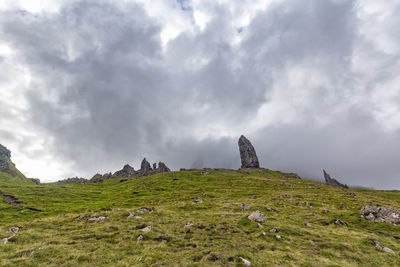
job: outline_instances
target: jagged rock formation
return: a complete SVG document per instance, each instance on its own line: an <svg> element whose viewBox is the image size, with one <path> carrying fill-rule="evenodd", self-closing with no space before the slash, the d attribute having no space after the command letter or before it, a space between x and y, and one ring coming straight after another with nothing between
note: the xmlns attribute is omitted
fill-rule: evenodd
<svg viewBox="0 0 400 267"><path fill-rule="evenodd" d="M240 152L241 162L241 168L258 168L260 167L257 155L255 150L252 144L251 143L245 136L241 135L238 142Z"/></svg>
<svg viewBox="0 0 400 267"><path fill-rule="evenodd" d="M363 208L362 208L360 214L361 212L361 217L362 217L367 220L377 222L383 222L390 223L395 225L399 225L400 223L400 211L397 210L374 206L367 206Z"/></svg>
<svg viewBox="0 0 400 267"><path fill-rule="evenodd" d="M74 183L85 184L89 182L89 180L84 178L72 177L74 178L69 178L62 180L60 180L56 183L61 184L67 184Z"/></svg>
<svg viewBox="0 0 400 267"><path fill-rule="evenodd" d="M150 163L144 158L141 163L141 167L142 168L137 171L133 170L135 169L128 164L126 164L121 170L117 171L113 174L109 173L103 175L99 174L94 175L90 180L90 182L101 182L105 180L105 179L109 179L117 177L125 178L132 177L142 177L147 176L158 173L166 172L170 172L170 169L163 162L159 162L158 166L158 168L156 163L153 164L153 168L152 168ZM128 180L124 180L122 181L126 181Z"/></svg>
<svg viewBox="0 0 400 267"><path fill-rule="evenodd" d="M11 172L11 165L12 163L10 159L11 157L11 151L9 150L4 146L0 144L0 171L6 172L9 173Z"/></svg>
<svg viewBox="0 0 400 267"><path fill-rule="evenodd" d="M348 188L349 187L345 184L343 184L337 181L336 179L332 178L331 177L324 169L323 171L324 177L327 185L338 187L344 188Z"/></svg>
<svg viewBox="0 0 400 267"><path fill-rule="evenodd" d="M38 185L40 185L40 179L36 178L27 178L30 180L35 184Z"/></svg>
<svg viewBox="0 0 400 267"><path fill-rule="evenodd" d="M116 177L131 177L135 175L135 171L133 167L132 167L128 164L127 164L123 167L124 168L120 170L116 172L115 172L113 176Z"/></svg>

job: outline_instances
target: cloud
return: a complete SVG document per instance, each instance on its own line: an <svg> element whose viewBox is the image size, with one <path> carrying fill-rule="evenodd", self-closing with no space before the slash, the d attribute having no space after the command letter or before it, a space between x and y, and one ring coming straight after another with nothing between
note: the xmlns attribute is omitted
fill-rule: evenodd
<svg viewBox="0 0 400 267"><path fill-rule="evenodd" d="M4 104L0 108L4 125L15 125L16 133L5 127L0 132L0 137L10 143L17 156L16 161L23 163L28 157L31 165L21 165L27 169L37 162L51 161L48 172L41 172L38 167L31 175L45 174L51 180L72 175L89 176L97 172L114 171L127 162L138 167L141 158L145 156L153 161L163 160L174 169L196 167L215 167L238 168L240 164L236 139L243 133L254 142L263 167L299 172L304 177L319 179L322 167L345 183L383 188L399 188L400 184L395 182L400 169L393 161L398 158L399 122L399 52L399 36L394 29L398 20L396 13L400 5L395 3L375 5L372 1L352 1L340 0L259 1L246 5L228 1L101 1L64 1L50 8L51 12L31 10L23 14L11 8L4 9L0 24L0 35L3 45L12 52L5 53L0 61L1 68L9 70L11 66L13 76L5 74L2 80L8 89L3 94L8 100L18 95L21 103L13 114ZM26 77L12 81L6 77Z"/></svg>

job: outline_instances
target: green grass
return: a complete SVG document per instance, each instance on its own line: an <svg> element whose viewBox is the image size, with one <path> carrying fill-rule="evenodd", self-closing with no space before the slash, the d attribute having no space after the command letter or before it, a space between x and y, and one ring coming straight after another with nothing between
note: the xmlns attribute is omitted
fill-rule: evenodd
<svg viewBox="0 0 400 267"><path fill-rule="evenodd" d="M106 180L103 184L70 185L48 184L39 186L11 182L6 174L0 173L0 191L15 196L22 204L22 208L13 207L0 201L0 239L11 235L4 232L11 226L18 226L22 229L5 245L0 245L0 266L217 266L241 266L240 256L250 260L254 266L400 266L400 228L389 224L370 222L360 218L360 209L364 206L370 204L400 209L400 196L398 192L363 190L346 190L297 179L286 179L280 172L220 170L209 171L205 176L203 171L186 171L155 175L122 183L117 179ZM262 229L246 218L254 210L262 211L267 217ZM153 213L139 214L143 219L127 218L129 211L135 211L143 207L154 207ZM89 222L85 220L74 220L77 216L85 214L91 216L107 216L106 220L98 222ZM374 239L395 251L396 255L378 251L372 243ZM348 223L348 227L338 226L332 223L338 218ZM283 239L277 240L274 234L268 231L275 227ZM251 206L251 211L243 211L238 207L242 203ZM152 226L152 231L146 234L139 230L146 226ZM206 202L199 204L191 204L194 198L201 198ZM194 223L191 228L182 228L188 222ZM145 238L141 241L136 241L139 234ZM304 226L306 222L312 223L311 227ZM267 211L272 207L276 212Z"/></svg>

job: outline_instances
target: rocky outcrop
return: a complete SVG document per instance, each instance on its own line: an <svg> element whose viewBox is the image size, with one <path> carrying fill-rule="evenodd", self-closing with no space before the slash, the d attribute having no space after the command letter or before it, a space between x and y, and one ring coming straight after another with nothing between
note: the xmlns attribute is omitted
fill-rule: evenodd
<svg viewBox="0 0 400 267"><path fill-rule="evenodd" d="M343 184L337 181L336 179L332 178L331 177L324 169L323 172L326 184L331 186L344 188L348 188L349 187L345 184Z"/></svg>
<svg viewBox="0 0 400 267"><path fill-rule="evenodd" d="M150 164L146 159L145 157L142 161L141 165L141 169L138 171L144 175L147 175L152 169Z"/></svg>
<svg viewBox="0 0 400 267"><path fill-rule="evenodd" d="M400 211L383 207L371 206L367 206L363 208L362 208L360 214L361 212L361 217L362 217L367 220L377 222L383 222L390 223L395 225L399 225L400 223Z"/></svg>
<svg viewBox="0 0 400 267"><path fill-rule="evenodd" d="M241 164L241 168L258 168L260 167L257 155L255 150L253 146L249 140L244 136L242 135L239 139L238 143L240 152Z"/></svg>
<svg viewBox="0 0 400 267"><path fill-rule="evenodd" d="M9 150L4 146L0 144L0 171L11 173L11 165L12 164L11 159L11 151Z"/></svg>
<svg viewBox="0 0 400 267"><path fill-rule="evenodd" d="M27 178L34 183L36 185L40 185L40 179L36 178Z"/></svg>
<svg viewBox="0 0 400 267"><path fill-rule="evenodd" d="M159 172L170 172L170 170L163 162L159 162L158 168L156 170Z"/></svg>
<svg viewBox="0 0 400 267"><path fill-rule="evenodd" d="M124 168L120 170L116 172L115 172L113 176L116 177L121 177L125 178L134 176L136 172L135 171L133 167L132 167L128 164L127 164L123 167Z"/></svg>
<svg viewBox="0 0 400 267"><path fill-rule="evenodd" d="M68 184L75 183L82 184L86 184L90 181L89 180L84 178L72 177L74 178L69 178L62 180L60 180L56 183L61 184Z"/></svg>

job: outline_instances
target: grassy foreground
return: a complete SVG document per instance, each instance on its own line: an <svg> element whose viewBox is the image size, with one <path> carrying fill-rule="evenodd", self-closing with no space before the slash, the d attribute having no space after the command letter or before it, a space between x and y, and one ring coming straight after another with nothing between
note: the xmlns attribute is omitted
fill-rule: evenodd
<svg viewBox="0 0 400 267"><path fill-rule="evenodd" d="M82 185L78 184L61 185L57 184L34 185L15 182L6 174L0 173L0 192L15 196L21 203L21 207L12 206L0 200L0 239L11 236L5 232L12 226L20 227L19 232L5 245L0 244L0 266L243 266L240 256L250 261L253 266L400 266L400 226L370 222L360 218L360 209L368 204L400 209L400 196L398 192L363 190L339 189L304 180L284 178L280 172L266 171L201 170L174 172L156 175L122 183L117 179L108 180L101 184ZM267 216L262 228L247 219L248 214L257 209ZM395 255L379 251L372 243L373 239L395 251ZM81 214L91 217L106 216L106 220L90 222L86 219L76 220ZM135 211L143 207L154 208L153 212L140 214ZM244 211L238 206L242 203L249 205L252 209ZM343 220L348 226L340 226L333 223L337 219ZM196 197L203 199L205 203L191 204ZM150 232L140 231L147 226L153 227ZM135 212L135 216L127 218L129 212ZM273 228L277 229L277 233L268 232ZM193 223L192 227L183 227L188 223ZM143 239L137 240L141 234Z"/></svg>

